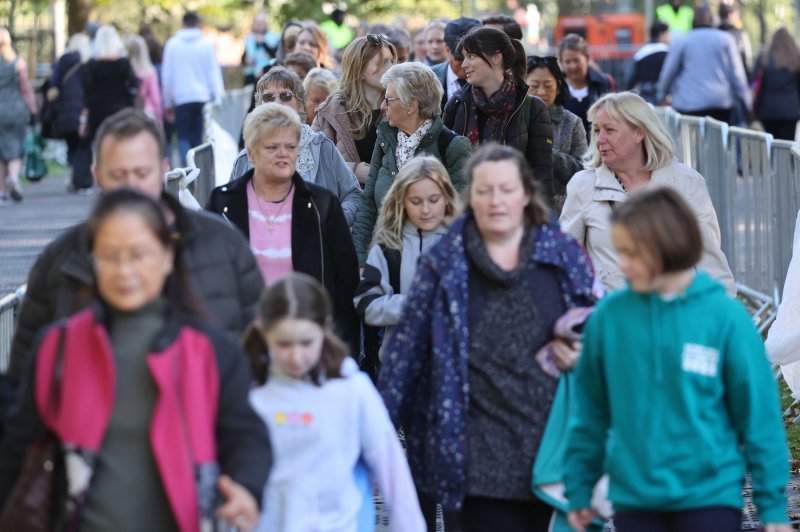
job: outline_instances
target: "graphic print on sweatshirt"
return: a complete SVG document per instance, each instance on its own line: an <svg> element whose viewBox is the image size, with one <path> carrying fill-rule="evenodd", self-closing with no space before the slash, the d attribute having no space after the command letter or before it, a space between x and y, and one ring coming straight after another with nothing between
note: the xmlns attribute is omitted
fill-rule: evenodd
<svg viewBox="0 0 800 532"><path fill-rule="evenodd" d="M682 358L682 369L685 371L712 378L716 377L718 373L719 351L716 349L698 344L688 343L683 345Z"/></svg>

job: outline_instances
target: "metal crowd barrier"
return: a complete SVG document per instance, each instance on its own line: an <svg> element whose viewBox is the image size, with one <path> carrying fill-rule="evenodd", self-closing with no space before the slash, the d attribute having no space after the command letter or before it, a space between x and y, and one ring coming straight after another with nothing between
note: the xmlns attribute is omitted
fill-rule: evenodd
<svg viewBox="0 0 800 532"><path fill-rule="evenodd" d="M11 346L16 324L16 318L24 296L26 285L24 285L15 292L7 295L0 300L0 374L6 374L9 367Z"/></svg>
<svg viewBox="0 0 800 532"><path fill-rule="evenodd" d="M761 328L766 329L772 321L779 303L792 251L794 221L800 207L800 146L793 142L773 140L771 134L730 126L714 119L683 116L670 108L657 108L656 112L675 142L677 156L681 161L697 170L706 180L719 222L723 249L738 285L741 296L753 311L754 318Z"/></svg>
<svg viewBox="0 0 800 532"><path fill-rule="evenodd" d="M251 84L242 88L227 91L220 101L207 105L207 118L211 119L215 121L238 142L244 120L253 98L254 88Z"/></svg>
<svg viewBox="0 0 800 532"><path fill-rule="evenodd" d="M197 177L188 187L200 205L205 205L213 189L216 185L216 178L214 152L213 145L208 142L191 149L187 153L187 164L192 168L196 168L200 171Z"/></svg>

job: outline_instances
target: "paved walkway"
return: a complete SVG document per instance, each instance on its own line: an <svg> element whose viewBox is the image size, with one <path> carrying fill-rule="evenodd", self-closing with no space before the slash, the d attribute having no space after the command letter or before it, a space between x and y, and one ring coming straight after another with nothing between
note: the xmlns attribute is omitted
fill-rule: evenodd
<svg viewBox="0 0 800 532"><path fill-rule="evenodd" d="M25 198L21 203L11 203L0 206L0 298L13 291L26 282L29 270L42 249L65 229L85 219L93 203L94 198L67 193L68 173L50 174L40 182L26 184L24 188Z"/></svg>

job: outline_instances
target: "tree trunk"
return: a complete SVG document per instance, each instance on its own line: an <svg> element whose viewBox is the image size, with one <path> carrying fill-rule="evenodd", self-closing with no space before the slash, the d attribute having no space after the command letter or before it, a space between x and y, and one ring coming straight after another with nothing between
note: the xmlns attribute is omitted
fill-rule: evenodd
<svg viewBox="0 0 800 532"><path fill-rule="evenodd" d="M83 31L89 19L92 7L92 0L67 0L68 33L70 36Z"/></svg>

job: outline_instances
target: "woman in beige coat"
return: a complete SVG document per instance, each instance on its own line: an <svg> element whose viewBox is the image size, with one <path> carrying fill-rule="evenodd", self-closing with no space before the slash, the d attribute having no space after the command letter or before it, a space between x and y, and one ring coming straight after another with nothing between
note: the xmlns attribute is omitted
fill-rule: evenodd
<svg viewBox="0 0 800 532"><path fill-rule="evenodd" d="M645 187L667 187L675 189L691 206L698 218L704 245L704 251L698 267L725 285L729 294L735 294L736 290L732 273L720 246L721 239L718 220L703 177L694 170L676 160L673 141L649 105L639 96L629 92L603 95L590 109L588 115L592 125L591 141L587 158L586 169L574 175L567 185L567 196L560 219L562 229L583 243L591 258L597 274L607 290L612 291L625 285L625 278L617 265L617 253L611 241L609 217L616 204L625 201L630 193Z"/></svg>

